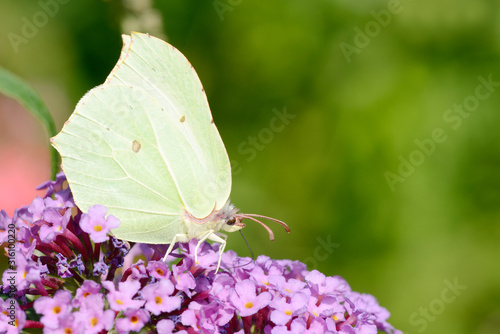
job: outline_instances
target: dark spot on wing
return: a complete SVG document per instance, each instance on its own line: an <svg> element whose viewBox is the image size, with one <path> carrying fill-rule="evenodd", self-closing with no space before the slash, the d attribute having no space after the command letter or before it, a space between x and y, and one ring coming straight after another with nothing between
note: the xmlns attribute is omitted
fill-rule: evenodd
<svg viewBox="0 0 500 334"><path fill-rule="evenodd" d="M214 120L212 118L210 123L213 124L214 124Z"/></svg>
<svg viewBox="0 0 500 334"><path fill-rule="evenodd" d="M180 122L183 123L185 121L186 117L184 115L180 118Z"/></svg>
<svg viewBox="0 0 500 334"><path fill-rule="evenodd" d="M132 143L132 148L133 152L138 153L140 151L141 147L141 143L139 141L135 140Z"/></svg>

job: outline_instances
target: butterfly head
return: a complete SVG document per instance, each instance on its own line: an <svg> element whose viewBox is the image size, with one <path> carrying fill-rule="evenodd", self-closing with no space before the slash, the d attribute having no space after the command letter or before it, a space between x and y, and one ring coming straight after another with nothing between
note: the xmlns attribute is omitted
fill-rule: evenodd
<svg viewBox="0 0 500 334"><path fill-rule="evenodd" d="M260 218L268 220L273 221L283 226L287 232L290 232L288 225L282 221L269 217L261 215L253 214L238 213L238 209L228 201L224 207L219 211L215 214L218 221L223 222L223 225L220 226L220 230L227 232L234 232L242 229L247 225L241 221L247 219L251 220L258 223L264 227L268 231L270 239L273 240L274 239L274 235L271 229L257 218Z"/></svg>
<svg viewBox="0 0 500 334"><path fill-rule="evenodd" d="M270 240L274 240L274 235L272 231L269 227L256 218L261 218L273 221L283 226L287 232L291 232L287 224L277 219L261 215L251 214L236 213L228 219L222 228L224 231L231 232L237 231L241 229L247 225L241 222L244 219L248 219L258 223L264 227L269 233Z"/></svg>
<svg viewBox="0 0 500 334"><path fill-rule="evenodd" d="M247 225L241 222L241 218L238 217L238 215L233 215L235 216L230 217L222 227L222 231L223 230L227 232L234 232L239 230L246 226Z"/></svg>

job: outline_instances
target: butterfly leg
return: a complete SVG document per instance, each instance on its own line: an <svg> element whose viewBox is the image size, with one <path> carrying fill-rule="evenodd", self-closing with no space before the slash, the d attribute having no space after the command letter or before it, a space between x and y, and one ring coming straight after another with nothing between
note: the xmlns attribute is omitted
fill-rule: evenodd
<svg viewBox="0 0 500 334"><path fill-rule="evenodd" d="M206 239L213 240L209 237L215 232L212 230L207 230L201 237L195 248L195 263L198 264L198 261L197 256L199 247Z"/></svg>
<svg viewBox="0 0 500 334"><path fill-rule="evenodd" d="M219 257L217 267L215 273L217 273L220 266L222 255L226 246L227 235L224 234L219 232L214 232L208 236L208 239L212 241L220 243L219 253Z"/></svg>
<svg viewBox="0 0 500 334"><path fill-rule="evenodd" d="M168 249L163 258L163 262L166 262L167 257L171 252L173 249L173 248L177 242L182 240L186 240L187 236L186 234L176 234L172 240L170 244Z"/></svg>

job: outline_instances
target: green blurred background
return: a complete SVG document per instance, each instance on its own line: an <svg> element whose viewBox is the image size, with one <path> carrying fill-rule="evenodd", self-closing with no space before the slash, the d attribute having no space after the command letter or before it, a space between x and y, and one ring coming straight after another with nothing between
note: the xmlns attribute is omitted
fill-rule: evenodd
<svg viewBox="0 0 500 334"><path fill-rule="evenodd" d="M264 229L250 222L244 232L255 254L300 260L328 275L342 275L356 291L373 294L391 313L390 323L407 333L500 333L500 127L500 2L484 0L352 1L345 0L285 1L216 0L212 1L131 1L20 0L0 2L0 64L28 80L42 94L60 129L81 96L91 88L103 82L120 55L121 33L137 29L166 39L189 58L204 85L215 121L233 164L232 201L244 212L265 214L286 221L293 231L288 235L275 225L276 241L270 242ZM0 206L12 214L14 208L30 203L36 194L34 187L49 177L48 139L42 127L13 101L0 96ZM246 257L249 252L238 234L230 236L227 247Z"/></svg>

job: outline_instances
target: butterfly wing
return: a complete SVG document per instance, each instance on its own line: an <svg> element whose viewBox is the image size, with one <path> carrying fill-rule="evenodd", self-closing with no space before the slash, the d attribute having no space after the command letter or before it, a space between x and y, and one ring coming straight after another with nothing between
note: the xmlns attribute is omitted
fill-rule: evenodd
<svg viewBox="0 0 500 334"><path fill-rule="evenodd" d="M188 212L197 218L203 218L209 215L212 211L221 209L229 198L231 187L231 173L229 160L224 145L212 118L204 89L194 69L187 59L179 51L169 44L157 38L142 33L134 33L130 36L124 36L124 44L119 61L106 80L105 85L120 84L141 88L156 101L175 122L185 138L188 146L196 158L196 161L190 161L197 166L191 171L185 171L186 161L178 160L173 164L171 172L178 180L177 187L184 206ZM160 133L161 139L168 137L169 133Z"/></svg>
<svg viewBox="0 0 500 334"><path fill-rule="evenodd" d="M104 85L94 88L83 97L63 129L53 140L53 144L63 157L63 167L71 187L76 203L82 211L87 212L89 205L104 204L123 224L113 232L117 237L131 241L154 243L169 243L174 235L187 233L182 216L185 211L198 218L203 218L224 206L230 194L231 180L229 160L220 136L213 122L204 91L194 70L185 57L169 44L150 36L134 33L131 38L125 36L121 57Z"/></svg>

